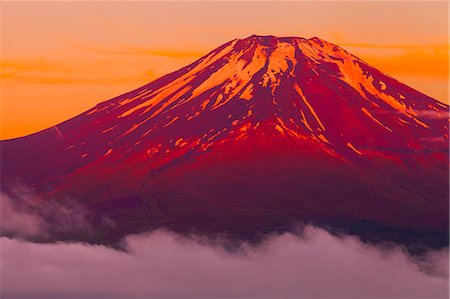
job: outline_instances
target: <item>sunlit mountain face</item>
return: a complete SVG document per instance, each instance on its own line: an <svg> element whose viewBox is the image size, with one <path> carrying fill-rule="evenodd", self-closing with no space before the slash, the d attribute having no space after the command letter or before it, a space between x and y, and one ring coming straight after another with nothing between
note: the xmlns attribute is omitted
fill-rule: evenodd
<svg viewBox="0 0 450 299"><path fill-rule="evenodd" d="M74 212L81 211L90 225L89 229L74 229L63 232L57 230L45 237L52 240L65 239L114 244L126 235L164 228L181 233L194 233L210 236L224 236L241 240L257 240L267 234L294 230L308 222L323 227L334 233L351 233L371 242L392 241L414 248L429 247L439 248L448 244L448 106L413 89L372 67L338 46L317 38L253 36L227 42L192 64L137 89L102 103L80 115L56 126L26 137L1 142L2 190L16 199L25 187L28 191L27 202L19 201L22 207L31 202L33 207L53 202L77 208Z"/></svg>

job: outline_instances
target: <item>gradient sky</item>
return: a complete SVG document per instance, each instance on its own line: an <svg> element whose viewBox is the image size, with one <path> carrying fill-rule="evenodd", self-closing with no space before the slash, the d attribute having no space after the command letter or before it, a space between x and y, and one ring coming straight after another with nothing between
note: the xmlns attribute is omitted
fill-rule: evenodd
<svg viewBox="0 0 450 299"><path fill-rule="evenodd" d="M74 116L103 101L138 87L158 77L192 62L218 46L234 38L244 38L253 34L266 35L311 37L316 36L340 45L362 59L399 80L443 102L448 102L448 1L358 2L186 2L46 2L42 1L30 2L4 1L0 3L1 47L0 65L1 105L0 139L19 137L44 129Z"/></svg>

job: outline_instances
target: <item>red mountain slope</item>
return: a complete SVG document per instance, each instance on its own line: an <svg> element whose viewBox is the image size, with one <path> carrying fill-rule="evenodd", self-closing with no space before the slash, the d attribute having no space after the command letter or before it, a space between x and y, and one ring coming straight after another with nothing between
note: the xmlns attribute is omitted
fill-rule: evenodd
<svg viewBox="0 0 450 299"><path fill-rule="evenodd" d="M135 90L100 104L84 113L57 126L26 137L2 142L2 188L9 194L17 182L31 187L39 200L67 200L76 202L87 208L92 221L106 215L119 225L94 238L112 238L162 226L177 230L216 233L226 232L239 237L250 238L267 231L288 229L293 223L306 221L352 231L366 238L393 240L405 243L422 243L440 246L448 241L448 106L437 101L387 76L341 48L318 38L307 39L292 37L253 36L228 42L192 64Z"/></svg>

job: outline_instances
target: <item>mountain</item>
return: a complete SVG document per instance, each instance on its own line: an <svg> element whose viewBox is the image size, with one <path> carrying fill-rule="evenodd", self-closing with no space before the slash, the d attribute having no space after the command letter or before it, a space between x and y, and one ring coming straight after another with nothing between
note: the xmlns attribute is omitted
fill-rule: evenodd
<svg viewBox="0 0 450 299"><path fill-rule="evenodd" d="M304 223L313 223L337 232L349 232L370 241L392 241L412 246L421 245L439 247L448 244L448 106L423 94L383 73L338 46L316 37L309 39L294 37L252 36L228 42L191 64L137 89L102 103L74 118L46 130L21 138L1 142L2 191L17 198L17 186L27 186L32 194L28 200L39 203L53 201L81 206L95 229L73 237L94 242L115 242L123 236L162 227L184 233L194 232L209 235L225 234L234 238L252 240L271 232L287 231ZM110 219L115 224L107 226L100 219Z"/></svg>

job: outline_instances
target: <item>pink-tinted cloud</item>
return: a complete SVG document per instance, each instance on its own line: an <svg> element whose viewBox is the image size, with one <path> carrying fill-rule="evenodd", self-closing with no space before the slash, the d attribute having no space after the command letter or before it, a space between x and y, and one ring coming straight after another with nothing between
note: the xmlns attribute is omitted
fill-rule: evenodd
<svg viewBox="0 0 450 299"><path fill-rule="evenodd" d="M16 235L20 237L30 237L42 234L43 232L44 223L41 217L22 211L21 211L14 206L9 197L4 194L0 193L0 231L4 234L12 234Z"/></svg>
<svg viewBox="0 0 450 299"><path fill-rule="evenodd" d="M0 191L0 231L2 236L6 235L25 239L34 238L45 239L55 233L65 233L82 229L86 230L91 229L85 218L85 211L81 208L75 205L63 205L53 201L38 201L28 189L22 186L18 186L15 195L9 196ZM104 222L113 225L109 220L104 219Z"/></svg>
<svg viewBox="0 0 450 299"><path fill-rule="evenodd" d="M426 110L419 110L415 111L419 116L425 119L449 119L450 115L449 116L449 111L444 111Z"/></svg>
<svg viewBox="0 0 450 299"><path fill-rule="evenodd" d="M290 234L272 237L256 248L247 244L231 254L218 245L212 245L204 240L182 237L164 232L157 232L147 235L131 236L126 239L127 252L122 252L106 247L75 243L39 244L5 238L0 239L2 250L2 298L22 296L27 297L61 298L71 296L75 298L128 298L132 297L153 298L352 298L448 298L448 254L447 250L434 252L416 262L399 248L383 249L367 245L352 237L338 238L316 227L307 227L302 237Z"/></svg>

